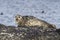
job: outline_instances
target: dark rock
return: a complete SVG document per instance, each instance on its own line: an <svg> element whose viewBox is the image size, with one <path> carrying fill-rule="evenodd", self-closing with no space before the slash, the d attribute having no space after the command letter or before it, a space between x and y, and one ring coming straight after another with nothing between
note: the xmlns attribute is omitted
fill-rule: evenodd
<svg viewBox="0 0 60 40"><path fill-rule="evenodd" d="M43 13L44 13L44 11L40 12Z"/></svg>
<svg viewBox="0 0 60 40"><path fill-rule="evenodd" d="M56 29L56 31L60 36L60 29Z"/></svg>
<svg viewBox="0 0 60 40"><path fill-rule="evenodd" d="M10 26L6 26L2 24L0 24L0 40L60 40L60 36L57 29L48 28L44 30L43 29L42 27L18 27Z"/></svg>
<svg viewBox="0 0 60 40"><path fill-rule="evenodd" d="M1 12L0 15L3 15L3 12Z"/></svg>

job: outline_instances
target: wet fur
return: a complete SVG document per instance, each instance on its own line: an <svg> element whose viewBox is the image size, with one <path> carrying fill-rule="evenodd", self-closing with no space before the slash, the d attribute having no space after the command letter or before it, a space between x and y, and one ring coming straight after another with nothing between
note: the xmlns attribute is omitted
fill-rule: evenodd
<svg viewBox="0 0 60 40"><path fill-rule="evenodd" d="M54 26L50 24L43 20L37 18L33 16L22 16L22 19L21 20L17 19L19 20L18 25L19 26L32 26L30 27L34 26L37 26L47 28L56 28ZM17 22L17 21L16 20L16 22Z"/></svg>

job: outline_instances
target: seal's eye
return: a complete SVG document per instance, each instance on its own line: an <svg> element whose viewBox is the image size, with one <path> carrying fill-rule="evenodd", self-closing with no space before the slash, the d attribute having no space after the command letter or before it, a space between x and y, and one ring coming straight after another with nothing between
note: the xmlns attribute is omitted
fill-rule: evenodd
<svg viewBox="0 0 60 40"><path fill-rule="evenodd" d="M20 18L20 17L21 16L17 17Z"/></svg>
<svg viewBox="0 0 60 40"><path fill-rule="evenodd" d="M23 16L19 16L17 17L21 19L22 17Z"/></svg>

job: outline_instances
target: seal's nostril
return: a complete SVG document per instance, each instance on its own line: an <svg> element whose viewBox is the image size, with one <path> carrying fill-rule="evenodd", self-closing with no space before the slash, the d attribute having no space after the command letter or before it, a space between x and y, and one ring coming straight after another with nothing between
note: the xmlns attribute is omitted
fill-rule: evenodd
<svg viewBox="0 0 60 40"><path fill-rule="evenodd" d="M15 19L18 20L18 18Z"/></svg>

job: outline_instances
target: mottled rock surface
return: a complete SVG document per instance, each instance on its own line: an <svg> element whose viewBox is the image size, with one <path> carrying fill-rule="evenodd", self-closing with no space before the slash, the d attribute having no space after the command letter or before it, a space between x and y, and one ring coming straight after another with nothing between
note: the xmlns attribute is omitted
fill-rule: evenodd
<svg viewBox="0 0 60 40"><path fill-rule="evenodd" d="M48 28L44 30L42 27L18 27L10 26L6 26L2 24L0 24L0 40L60 40L60 36L59 31L60 33L59 29Z"/></svg>

